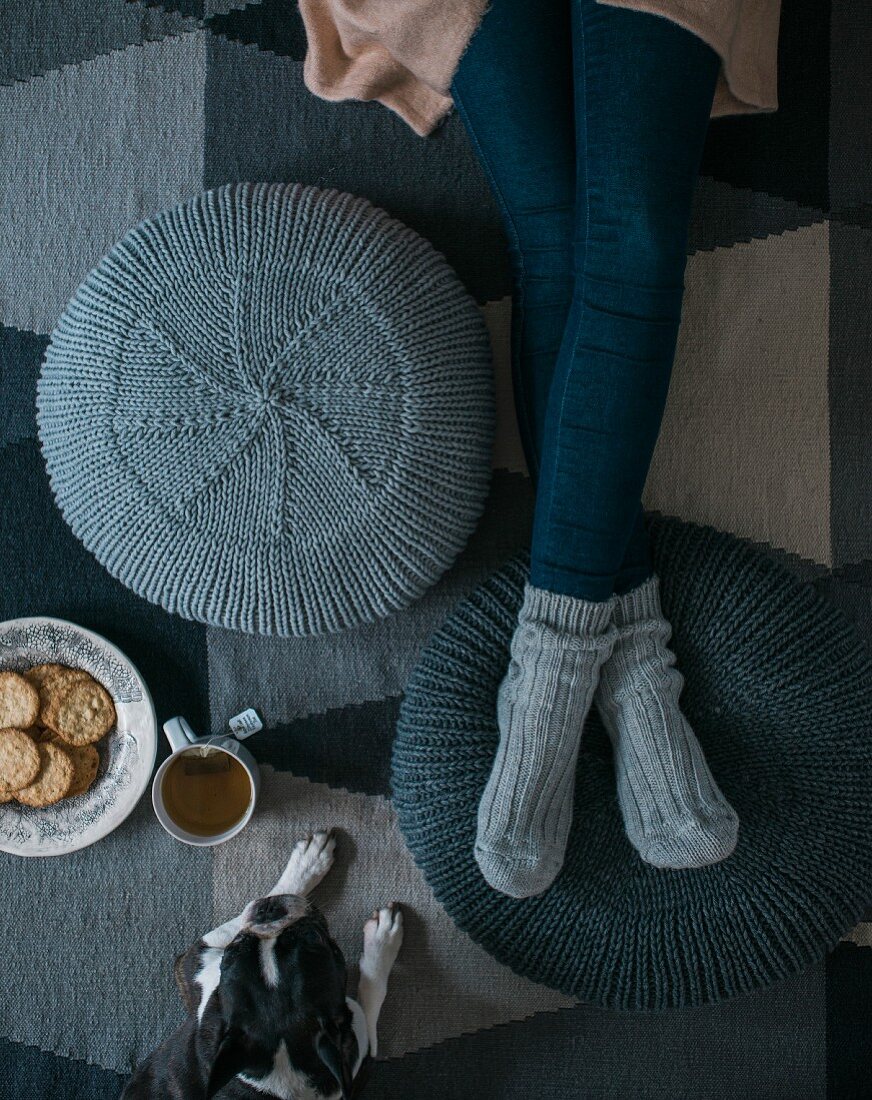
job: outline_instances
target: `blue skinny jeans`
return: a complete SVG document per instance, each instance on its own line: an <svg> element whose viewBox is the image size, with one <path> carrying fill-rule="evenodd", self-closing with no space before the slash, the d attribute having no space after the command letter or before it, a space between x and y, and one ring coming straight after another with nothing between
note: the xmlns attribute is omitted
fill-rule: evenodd
<svg viewBox="0 0 872 1100"><path fill-rule="evenodd" d="M680 320L690 214L720 62L715 51L695 35L663 17L582 0L493 0L459 67L453 87L454 100L498 199L510 247L514 279L512 331L514 387L519 426L530 472L537 487L531 554L531 584L556 592L600 602L638 586L653 571L640 501L664 412Z"/></svg>

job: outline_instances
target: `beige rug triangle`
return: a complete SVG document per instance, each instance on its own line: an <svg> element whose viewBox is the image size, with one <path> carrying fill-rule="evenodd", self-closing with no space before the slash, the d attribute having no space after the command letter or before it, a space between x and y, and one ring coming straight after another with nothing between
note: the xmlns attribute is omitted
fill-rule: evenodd
<svg viewBox="0 0 872 1100"><path fill-rule="evenodd" d="M359 956L362 924L376 905L396 899L404 905L406 935L379 1026L381 1055L390 1058L427 1047L448 1038L573 1005L572 999L517 976L491 958L454 925L429 889L400 836L392 806L382 797L349 793L263 767L263 789L256 817L239 837L216 850L214 869L215 922L225 919L274 881L296 838L321 826L337 827L339 840L336 864L313 897L324 913L351 969Z"/></svg>

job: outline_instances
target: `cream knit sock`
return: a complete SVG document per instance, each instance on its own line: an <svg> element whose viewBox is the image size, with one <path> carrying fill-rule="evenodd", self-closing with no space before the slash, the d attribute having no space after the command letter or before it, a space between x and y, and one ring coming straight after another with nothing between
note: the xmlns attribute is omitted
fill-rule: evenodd
<svg viewBox="0 0 872 1100"><path fill-rule="evenodd" d="M486 880L494 889L518 898L541 893L551 884L562 866L573 810L576 763L583 727L597 685L600 667L610 652L615 635L609 627L614 601L594 602L552 593L528 585L511 646L511 664L498 692L497 711L500 739L493 768L479 806L475 856Z"/></svg>
<svg viewBox="0 0 872 1100"><path fill-rule="evenodd" d="M718 862L731 855L737 840L738 818L713 779L700 746L678 703L684 680L674 666L675 657L667 644L672 632L660 606L658 578L654 577L617 599L614 616L617 638L611 655L603 668L595 702L613 744L618 797L628 837L644 861L661 868L693 868Z"/></svg>

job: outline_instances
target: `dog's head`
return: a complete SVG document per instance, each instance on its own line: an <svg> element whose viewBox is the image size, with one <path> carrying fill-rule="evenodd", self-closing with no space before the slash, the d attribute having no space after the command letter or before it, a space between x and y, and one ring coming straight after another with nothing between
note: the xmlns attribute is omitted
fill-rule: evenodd
<svg viewBox="0 0 872 1100"><path fill-rule="evenodd" d="M207 1097L213 1096L239 1073L256 1079L267 1077L282 1063L292 1066L325 1095L350 1096L357 1045L346 1000L346 970L343 955L330 936L322 914L297 895L279 895L252 901L244 911L242 928L223 953L218 994L222 1028L207 1088Z"/></svg>

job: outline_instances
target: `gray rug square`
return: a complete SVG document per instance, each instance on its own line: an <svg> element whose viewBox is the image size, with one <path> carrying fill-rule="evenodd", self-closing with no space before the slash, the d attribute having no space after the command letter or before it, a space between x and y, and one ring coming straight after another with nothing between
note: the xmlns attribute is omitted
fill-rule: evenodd
<svg viewBox="0 0 872 1100"><path fill-rule="evenodd" d="M0 194L0 318L5 324L49 334L75 288L103 255L138 220L201 190L203 157L203 92L206 60L205 31L198 32L135 45L80 64L55 70L40 78L0 88L0 160L5 172Z"/></svg>
<svg viewBox="0 0 872 1100"><path fill-rule="evenodd" d="M3 895L4 950L0 951L0 1035L15 1041L125 1073L154 1048L185 1015L173 975L173 959L210 926L212 915L212 851L180 844L161 829L146 797L122 826L98 844L74 854L48 859L23 859L0 854Z"/></svg>

